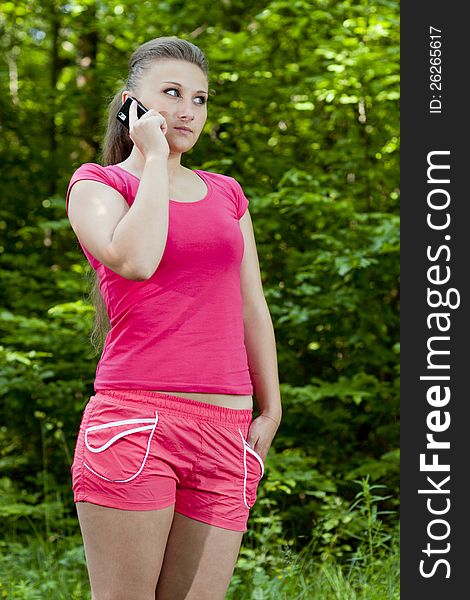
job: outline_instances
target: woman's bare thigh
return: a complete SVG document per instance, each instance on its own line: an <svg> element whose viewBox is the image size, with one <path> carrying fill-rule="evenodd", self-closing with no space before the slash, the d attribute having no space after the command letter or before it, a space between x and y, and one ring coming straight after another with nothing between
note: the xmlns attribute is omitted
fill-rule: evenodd
<svg viewBox="0 0 470 600"><path fill-rule="evenodd" d="M214 526L204 523L175 512L172 526L168 540L164 559L155 594L155 600L224 600L237 560L242 539L244 533Z"/></svg>
<svg viewBox="0 0 470 600"><path fill-rule="evenodd" d="M168 536L171 527L174 511L174 504L166 508L157 510L125 510L100 506L87 502L75 502L83 541L93 600L154 600L155 589L161 568Z"/></svg>

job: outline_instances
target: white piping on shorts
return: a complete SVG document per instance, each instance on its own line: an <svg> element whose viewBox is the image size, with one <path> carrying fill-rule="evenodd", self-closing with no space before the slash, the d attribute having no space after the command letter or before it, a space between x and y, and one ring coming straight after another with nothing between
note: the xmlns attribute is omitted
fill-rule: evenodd
<svg viewBox="0 0 470 600"><path fill-rule="evenodd" d="M113 480L101 475L92 469L89 465L84 462L84 466L99 477L107 481L119 483L122 483L130 481L139 475L143 468L147 459L150 449L150 443L158 422L158 413L156 410L155 415L155 419L131 419L111 422L100 425L88 427L85 431L85 444L89 451L96 453L102 452L118 439L127 435L130 434L142 431L151 430L148 441L145 456L139 469L134 475L127 479L121 480ZM137 427L123 431L113 437L100 447L94 448L89 445L87 438L89 432L108 428L114 426L136 423L145 423L153 423L148 425Z"/></svg>
<svg viewBox="0 0 470 600"><path fill-rule="evenodd" d="M259 454L251 448L251 447L245 439L242 432L239 427L239 431L243 444L244 452L243 456L244 466L244 474L243 497L244 503L247 508L251 509L247 502L246 495L247 470L246 457L246 452L249 451L257 459L260 464L262 472L261 477L263 477L264 473L264 464Z"/></svg>

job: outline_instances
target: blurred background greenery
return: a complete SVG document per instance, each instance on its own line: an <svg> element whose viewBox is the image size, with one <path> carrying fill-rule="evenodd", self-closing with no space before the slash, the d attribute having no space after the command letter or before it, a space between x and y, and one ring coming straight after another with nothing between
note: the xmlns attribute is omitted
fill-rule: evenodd
<svg viewBox="0 0 470 600"><path fill-rule="evenodd" d="M184 166L221 172L237 178L250 202L265 292L276 333L284 419L272 446L229 592L228 598L398 598L399 402L399 2L383 0L253 0L134 2L127 0L27 0L0 3L0 111L2 194L0 209L1 340L0 345L0 511L1 521L0 598L89 598L89 590L69 471L82 410L91 393L97 360L89 341L93 313L86 281L89 268L65 213L65 192L72 173L82 162L97 162L106 119L106 106L126 77L128 57L139 44L162 35L176 35L197 44L209 59L211 93L205 130L194 148L182 158Z"/></svg>

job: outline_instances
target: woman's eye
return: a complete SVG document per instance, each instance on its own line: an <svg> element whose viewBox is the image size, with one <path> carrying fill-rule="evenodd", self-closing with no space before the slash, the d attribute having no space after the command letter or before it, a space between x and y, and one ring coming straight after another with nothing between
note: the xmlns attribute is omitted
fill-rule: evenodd
<svg viewBox="0 0 470 600"><path fill-rule="evenodd" d="M179 95L179 91L175 88L170 88L166 90L165 89L165 93L169 92L170 91L174 91L178 92Z"/></svg>
<svg viewBox="0 0 470 600"><path fill-rule="evenodd" d="M198 98L202 101L200 102L197 103L202 105L206 103L206 99L204 96L200 96L196 98ZM166 93L170 91L176 91L179 96L179 90L176 88L169 88L165 90L165 94Z"/></svg>

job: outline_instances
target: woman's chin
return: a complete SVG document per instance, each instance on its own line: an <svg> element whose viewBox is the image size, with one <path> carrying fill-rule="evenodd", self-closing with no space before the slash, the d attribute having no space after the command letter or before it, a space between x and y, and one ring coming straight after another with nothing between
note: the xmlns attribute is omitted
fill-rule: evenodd
<svg viewBox="0 0 470 600"><path fill-rule="evenodd" d="M188 141L190 140L176 140L173 138L174 139L168 140L169 146L171 151L178 152L185 152L189 150L193 147L195 143L194 140Z"/></svg>

